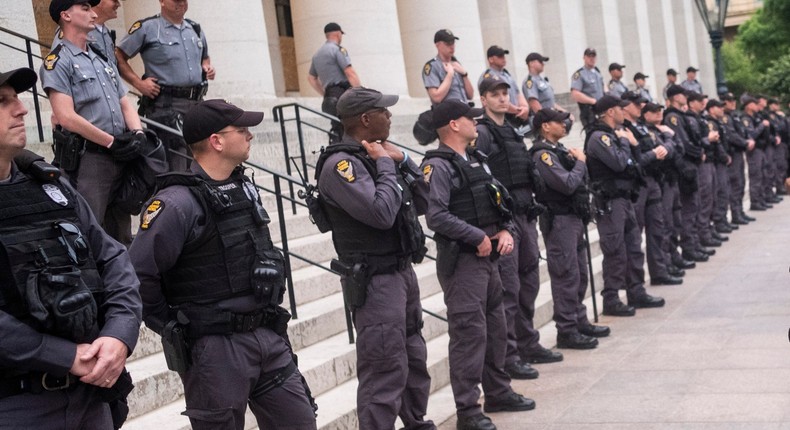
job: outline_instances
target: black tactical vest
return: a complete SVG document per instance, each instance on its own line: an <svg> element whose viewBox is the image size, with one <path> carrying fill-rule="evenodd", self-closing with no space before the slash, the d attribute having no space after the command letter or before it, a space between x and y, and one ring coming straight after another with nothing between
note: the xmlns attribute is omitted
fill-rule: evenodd
<svg viewBox="0 0 790 430"><path fill-rule="evenodd" d="M572 195L566 195L547 186L540 189L536 189L535 196L536 201L546 206L549 212L553 215L561 215L574 214L586 220L589 216L589 191L586 184L577 188ZM576 161L570 155L567 149L559 145L554 146L549 144L543 140L535 140L534 144L530 150L530 154L534 159L540 151L547 151L553 153L559 159L560 163L565 170L570 171L574 169Z"/></svg>
<svg viewBox="0 0 790 430"><path fill-rule="evenodd" d="M51 334L77 342L91 342L98 334L96 302L102 303L103 284L87 239L82 236L81 223L75 210L75 196L56 180L41 182L25 174L22 181L0 184L0 273L0 309L41 332ZM74 314L68 315L70 309Z"/></svg>
<svg viewBox="0 0 790 430"><path fill-rule="evenodd" d="M493 176L510 190L532 186L532 172L534 165L522 138L518 136L513 128L507 124L501 127L488 118L479 119L477 124L485 124L500 149L496 154L488 154L487 161Z"/></svg>
<svg viewBox="0 0 790 430"><path fill-rule="evenodd" d="M598 159L592 156L587 156L587 163L588 170L592 184L596 186L603 193L605 198L610 198L623 197L627 198L632 197L632 193L638 190L639 185L641 185L641 172L637 162L632 157L628 167L623 172L617 172L611 169L604 163ZM588 152L587 148L588 142L594 132L604 132L613 145L619 145L619 139L611 128L600 122L598 122L588 130L584 146L585 152Z"/></svg>
<svg viewBox="0 0 790 430"><path fill-rule="evenodd" d="M433 158L442 158L450 161L461 178L461 186L451 191L449 206L449 212L471 225L481 228L499 223L507 220L510 208L506 189L496 184L494 178L486 168L486 155L471 148L467 148L468 161L457 153L437 150L428 151L425 155L426 160Z"/></svg>
<svg viewBox="0 0 790 430"><path fill-rule="evenodd" d="M189 302L207 303L239 296L254 295L260 304L280 304L283 296L284 266L282 254L274 248L267 225L269 218L262 206L255 186L243 173L243 169L237 168L226 181L207 180L190 173L173 173L158 177L158 187L162 189L174 185L187 186L203 208L206 217L205 226L201 236L185 244L180 256L174 266L162 275L163 290L169 304L174 306Z"/></svg>
<svg viewBox="0 0 790 430"><path fill-rule="evenodd" d="M414 205L411 187L402 174L396 174L398 184L403 193L401 205L394 224L391 228L384 230L372 227L355 219L342 209L334 205L328 204L319 194L319 201L331 224L335 249L341 259L356 258L362 256L387 256L410 257L414 263L421 262L425 252L425 237ZM330 145L323 150L316 167L316 177L318 177L330 155L341 152L346 153L361 161L372 178L377 178L377 170L375 162L368 157L365 149L361 145L338 143Z"/></svg>

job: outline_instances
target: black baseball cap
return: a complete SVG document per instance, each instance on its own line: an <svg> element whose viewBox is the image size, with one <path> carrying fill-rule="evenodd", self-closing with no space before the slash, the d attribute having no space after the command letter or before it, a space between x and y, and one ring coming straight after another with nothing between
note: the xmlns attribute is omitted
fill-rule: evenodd
<svg viewBox="0 0 790 430"><path fill-rule="evenodd" d="M645 75L641 72L637 72L634 76L633 80L641 79L645 79L649 77L648 75Z"/></svg>
<svg viewBox="0 0 790 430"><path fill-rule="evenodd" d="M678 72L674 69L673 68L669 68L666 73L668 75L677 76L678 74Z"/></svg>
<svg viewBox="0 0 790 430"><path fill-rule="evenodd" d="M595 103L594 107L594 111L597 115L605 112L608 110L617 106L623 107L627 106L632 102L623 100L610 95L605 95Z"/></svg>
<svg viewBox="0 0 790 430"><path fill-rule="evenodd" d="M538 111L533 118L533 129L540 130L542 124L550 122L560 122L564 121L570 117L570 112L565 112L559 111L555 109L549 108L543 108Z"/></svg>
<svg viewBox="0 0 790 430"><path fill-rule="evenodd" d="M586 48L584 52L584 56L597 56L597 53L595 49L593 48Z"/></svg>
<svg viewBox="0 0 790 430"><path fill-rule="evenodd" d="M11 86L15 91L16 93L20 93L33 87L37 81L37 75L31 68L20 68L0 74L0 86L7 85Z"/></svg>
<svg viewBox="0 0 790 430"><path fill-rule="evenodd" d="M768 99L768 104L778 104L780 103L777 99L773 98L769 98L771 99Z"/></svg>
<svg viewBox="0 0 790 430"><path fill-rule="evenodd" d="M635 103L637 104L642 103L647 101L640 94L630 90L625 92L620 96L621 100L626 101L630 103Z"/></svg>
<svg viewBox="0 0 790 430"><path fill-rule="evenodd" d="M74 5L79 4L84 4L86 3L93 7L97 6L101 0L52 0L49 7L49 13L51 17L55 23L59 23L60 19L60 13L69 9Z"/></svg>
<svg viewBox="0 0 790 430"><path fill-rule="evenodd" d="M696 72L700 70L692 66L689 66L686 70L687 73L692 72Z"/></svg>
<svg viewBox="0 0 790 430"><path fill-rule="evenodd" d="M722 107L724 106L722 102L718 100L714 99L710 99L707 103L705 109L708 110L714 107Z"/></svg>
<svg viewBox="0 0 790 430"><path fill-rule="evenodd" d="M491 75L481 81L478 87L479 93L482 95L489 91L493 90L500 86L504 86L510 88L510 84L506 81L501 79L498 75Z"/></svg>
<svg viewBox="0 0 790 430"><path fill-rule="evenodd" d="M362 87L355 87L344 92L339 99L336 106L338 118L346 118L355 116L377 108L386 108L395 105L399 99L399 95L385 95L376 90Z"/></svg>
<svg viewBox="0 0 790 430"><path fill-rule="evenodd" d="M617 70L621 70L626 66L621 64L615 63L611 63L609 66L609 71Z"/></svg>
<svg viewBox="0 0 790 430"><path fill-rule="evenodd" d="M482 116L484 114L484 110L479 108L473 108L467 103L457 99L446 99L433 107L433 126L437 129L446 126L452 121L462 117L466 117L471 119Z"/></svg>
<svg viewBox="0 0 790 430"><path fill-rule="evenodd" d="M703 101L708 96L694 91L686 91L687 101L689 102L698 101Z"/></svg>
<svg viewBox="0 0 790 430"><path fill-rule="evenodd" d="M343 34L345 34L343 30L341 29L340 25L334 22L329 22L331 23L326 24L324 28L324 33L328 33L332 32L339 31Z"/></svg>
<svg viewBox="0 0 790 430"><path fill-rule="evenodd" d="M743 107L744 107L751 103L758 103L757 99L747 94L745 94L741 96L741 100L740 100Z"/></svg>
<svg viewBox="0 0 790 430"><path fill-rule="evenodd" d="M264 112L245 111L221 99L213 99L197 103L185 114L183 124L183 137L187 144L193 144L204 140L228 126L249 127L255 126L261 123L264 116Z"/></svg>
<svg viewBox="0 0 790 430"><path fill-rule="evenodd" d="M493 45L487 49L487 57L493 57L491 56L501 57L507 54L509 54L509 50L507 50L497 45Z"/></svg>
<svg viewBox="0 0 790 430"><path fill-rule="evenodd" d="M545 62L549 61L549 57L545 57L538 53L534 52L531 52L526 58L526 62L527 64L532 61L536 61Z"/></svg>
<svg viewBox="0 0 790 430"><path fill-rule="evenodd" d="M445 29L440 29L435 33L434 38L434 43L440 42L440 41L444 42L448 44L454 44L456 40L460 39L454 35L451 30Z"/></svg>
<svg viewBox="0 0 790 430"><path fill-rule="evenodd" d="M682 87L679 85L674 84L668 88L666 92L667 92L667 97L672 97L679 94L685 94L686 90Z"/></svg>
<svg viewBox="0 0 790 430"><path fill-rule="evenodd" d="M664 109L664 106L660 104L652 102L649 102L645 104L641 111L643 115L644 113L648 112L652 112L654 113L659 112Z"/></svg>
<svg viewBox="0 0 790 430"><path fill-rule="evenodd" d="M728 92L726 93L720 97L721 100L726 102L727 101L736 101L736 98L732 92Z"/></svg>

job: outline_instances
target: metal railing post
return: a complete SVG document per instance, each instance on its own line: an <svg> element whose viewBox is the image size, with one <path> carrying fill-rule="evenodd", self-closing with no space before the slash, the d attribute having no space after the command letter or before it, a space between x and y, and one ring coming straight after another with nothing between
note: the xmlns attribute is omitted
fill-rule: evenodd
<svg viewBox="0 0 790 430"><path fill-rule="evenodd" d="M43 142L44 140L43 128L41 114L41 110L38 98L39 96L37 86L35 84L32 88L35 113L39 139L39 142ZM26 51L28 59L28 64L31 69L35 70L33 63L33 57L31 44L30 40L25 40L26 46Z"/></svg>
<svg viewBox="0 0 790 430"><path fill-rule="evenodd" d="M278 219L280 224L281 246L283 251L285 271L287 275L286 279L292 317L294 319L298 319L298 318L294 287L291 269L291 264L284 212L284 206L282 202L282 191L279 177L274 177L274 186L277 205Z"/></svg>

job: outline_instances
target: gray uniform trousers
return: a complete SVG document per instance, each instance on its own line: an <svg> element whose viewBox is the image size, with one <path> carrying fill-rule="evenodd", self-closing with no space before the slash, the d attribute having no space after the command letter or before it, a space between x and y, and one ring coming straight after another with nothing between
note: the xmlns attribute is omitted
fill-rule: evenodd
<svg viewBox="0 0 790 430"><path fill-rule="evenodd" d="M478 386L481 382L486 398L499 398L512 392L509 376L503 371L507 346L507 327L503 305L503 290L497 263L491 261L489 257L481 258L470 252L460 252L454 274L449 276L437 275L443 291L448 316L450 380L454 396L458 417L463 418L481 413L481 408L478 402L480 395Z"/></svg>
<svg viewBox="0 0 790 430"><path fill-rule="evenodd" d="M764 150L763 179L763 196L765 200L774 196L775 168L776 146L773 138L771 142Z"/></svg>
<svg viewBox="0 0 790 430"><path fill-rule="evenodd" d="M554 308L554 320L559 334L578 332L579 325L585 325L589 324L586 305L582 304L586 294L588 279L586 245L584 241L584 231L585 227L580 219L573 215L558 215L554 217L550 232L543 231L543 237L547 255L547 264L551 282L551 286Z"/></svg>
<svg viewBox="0 0 790 430"><path fill-rule="evenodd" d="M743 214L743 200L745 192L745 168L744 153L739 151L735 151L732 157L732 162L728 169L730 188L730 198L729 196L731 214Z"/></svg>
<svg viewBox="0 0 790 430"><path fill-rule="evenodd" d="M654 177L645 176L646 185L640 191L638 200L634 205L637 222L640 230L645 232L646 242L646 255L649 273L651 278L665 278L669 276L667 268L671 261L665 251L664 241L667 237L667 224L664 215L662 191L660 186Z"/></svg>
<svg viewBox="0 0 790 430"><path fill-rule="evenodd" d="M644 280L644 254L641 248L641 235L634 210L633 205L630 200L623 198L616 198L611 201L611 213L597 216L597 226L600 237L599 241L603 256L603 269L604 287L602 294L604 301L604 305L619 301L618 289L626 289L628 298L637 298L645 295Z"/></svg>
<svg viewBox="0 0 790 430"><path fill-rule="evenodd" d="M727 221L727 211L729 206L731 189L730 191L729 169L727 165L715 163L716 183L715 207L712 219L715 224L720 224Z"/></svg>
<svg viewBox="0 0 790 430"><path fill-rule="evenodd" d="M788 168L788 145L784 142L775 148L775 179L774 184L777 191L783 190Z"/></svg>
<svg viewBox="0 0 790 430"><path fill-rule="evenodd" d="M260 377L266 373L275 371L288 365L292 360L289 348L285 340L268 328L259 328L251 332L204 336L197 339L191 349L193 366L180 375L183 383L186 403L185 415L189 417L193 430L243 430L245 412L248 404L255 417L260 428L297 429L316 429L314 412L307 399L298 369L291 374L282 385L256 397L252 394L256 388L271 381Z"/></svg>
<svg viewBox="0 0 790 430"><path fill-rule="evenodd" d="M700 165L698 170L699 198L699 209L697 215L696 227L698 232L699 241L709 241L712 237L711 219L714 207L714 196L716 191L715 174L715 167L712 161L707 161Z"/></svg>
<svg viewBox="0 0 790 430"><path fill-rule="evenodd" d="M113 198L119 187L123 174L123 163L115 161L111 154L86 151L81 157L80 164L76 174L70 175L70 182L85 199L90 207L95 217L100 223L105 232L118 241L128 247L131 243L131 216L111 205Z"/></svg>
<svg viewBox="0 0 790 430"><path fill-rule="evenodd" d="M681 211L681 227L680 245L684 252L695 252L700 246L699 241L697 221L700 202L699 190L689 193L680 191Z"/></svg>
<svg viewBox="0 0 790 430"><path fill-rule="evenodd" d="M161 95L156 98L153 106L145 113L145 117L158 122L175 129L181 129L183 122L183 117L189 109L200 101L198 101L182 98L176 98L166 95ZM191 156L191 152L188 148L183 138L153 127L167 149L167 159L170 171L177 172L187 171L189 166L190 162L187 156ZM174 120L172 116L173 112L179 114L179 118ZM176 124L170 121L177 121Z"/></svg>
<svg viewBox="0 0 790 430"><path fill-rule="evenodd" d="M506 364L511 364L519 360L521 354L526 354L539 345L540 334L533 326L533 320L535 312L535 302L540 288L539 271L539 251L537 235L536 222L529 222L525 214L513 216L513 221L517 234L513 235L515 242L514 250L511 254L499 257L499 271L504 289L504 297L503 302L508 331Z"/></svg>
<svg viewBox="0 0 790 430"><path fill-rule="evenodd" d="M682 231L681 209L680 194L677 183L664 182L662 185L662 208L664 212L665 227L665 240L663 244L664 251L671 263L680 262L682 258L678 250L680 236Z"/></svg>
<svg viewBox="0 0 790 430"><path fill-rule="evenodd" d="M422 312L418 282L413 269L410 265L393 273L374 275L369 283L365 304L353 312L354 322L357 333L357 375L359 383L357 393L357 412L360 429L392 429L396 419L399 415L406 429L436 429L431 421L424 421L430 389L430 377L426 368L427 351L425 342L421 334Z"/></svg>
<svg viewBox="0 0 790 430"><path fill-rule="evenodd" d="M28 430L32 429L63 430L113 430L113 424L108 404L99 400L94 386L80 383L74 388L55 391L45 391L39 394L25 393L0 399L0 429L7 430Z"/></svg>
<svg viewBox="0 0 790 430"><path fill-rule="evenodd" d="M750 201L752 205L764 203L764 198L763 174L765 155L764 151L761 149L755 148L751 151L747 152L747 156L749 181L749 189Z"/></svg>

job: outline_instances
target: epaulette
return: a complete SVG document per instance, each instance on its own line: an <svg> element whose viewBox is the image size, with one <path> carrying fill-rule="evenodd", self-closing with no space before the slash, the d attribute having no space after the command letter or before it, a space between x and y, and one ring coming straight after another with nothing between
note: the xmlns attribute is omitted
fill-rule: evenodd
<svg viewBox="0 0 790 430"><path fill-rule="evenodd" d="M44 58L43 62L45 70L50 71L54 69L56 64L59 59L59 54L64 44L60 43Z"/></svg>
<svg viewBox="0 0 790 430"><path fill-rule="evenodd" d="M143 23L149 20L157 18L161 15L157 14L137 21L132 24L128 31L128 34L132 34L141 28Z"/></svg>

